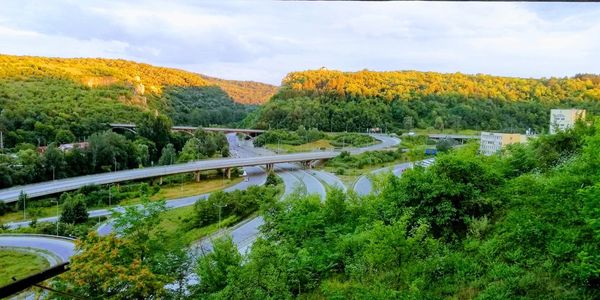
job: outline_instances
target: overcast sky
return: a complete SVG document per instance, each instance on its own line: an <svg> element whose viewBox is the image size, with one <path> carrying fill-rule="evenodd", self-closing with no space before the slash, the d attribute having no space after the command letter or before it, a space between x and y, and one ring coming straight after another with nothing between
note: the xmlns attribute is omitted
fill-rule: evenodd
<svg viewBox="0 0 600 300"><path fill-rule="evenodd" d="M278 84L289 71L324 68L352 71L364 69L377 70L409 70L475 73L528 77L571 76L577 73L600 73L600 3L574 3L466 3L390 2L369 3L343 2L202 1L83 1L79 0L45 1L2 0L0 11L0 53L8 54L71 57L97 57L122 58L164 66L174 67L227 79L252 80Z"/></svg>

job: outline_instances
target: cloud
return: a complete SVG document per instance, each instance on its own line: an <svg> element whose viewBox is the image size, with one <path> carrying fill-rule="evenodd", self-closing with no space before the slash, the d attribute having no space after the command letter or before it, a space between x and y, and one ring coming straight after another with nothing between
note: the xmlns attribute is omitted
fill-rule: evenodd
<svg viewBox="0 0 600 300"><path fill-rule="evenodd" d="M599 72L600 64L595 55L600 49L600 7L582 4L446 3L400 2L334 2L204 1L150 1L136 2L102 1L32 1L6 1L0 15L0 52L7 53L72 57L93 56L116 57L181 68L223 78L263 81L277 84L290 71L322 67L346 70L372 69L377 70L395 70L410 69L428 71L478 73L531 77L567 76L582 72Z"/></svg>

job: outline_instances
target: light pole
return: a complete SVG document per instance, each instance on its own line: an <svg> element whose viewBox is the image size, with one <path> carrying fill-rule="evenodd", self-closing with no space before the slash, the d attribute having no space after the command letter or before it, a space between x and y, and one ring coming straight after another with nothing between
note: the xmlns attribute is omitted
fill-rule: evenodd
<svg viewBox="0 0 600 300"><path fill-rule="evenodd" d="M221 227L221 209L228 206L226 205L228 204L217 205L219 204L213 204L213 206L215 206L219 208L218 219L219 220L218 223L218 229L222 228Z"/></svg>
<svg viewBox="0 0 600 300"><path fill-rule="evenodd" d="M59 201L57 200L51 200L51 202L56 202L56 218L57 216L56 225L56 234L58 237L59 233L59 222L60 218L59 213Z"/></svg>
<svg viewBox="0 0 600 300"><path fill-rule="evenodd" d="M117 165L116 158L117 157L113 156L114 168L115 173L117 170Z"/></svg>
<svg viewBox="0 0 600 300"><path fill-rule="evenodd" d="M53 179L52 179L54 182L55 178L55 167L53 164L52 168L53 172Z"/></svg>

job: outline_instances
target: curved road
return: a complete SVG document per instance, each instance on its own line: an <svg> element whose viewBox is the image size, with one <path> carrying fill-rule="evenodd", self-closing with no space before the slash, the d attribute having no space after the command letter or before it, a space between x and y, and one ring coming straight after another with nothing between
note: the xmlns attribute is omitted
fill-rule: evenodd
<svg viewBox="0 0 600 300"><path fill-rule="evenodd" d="M326 196L326 190L322 182L333 187L341 188L345 191L347 187L334 175L324 171L306 171L291 163L282 163L274 168L285 183L285 191L283 197L286 197L295 191L300 191L301 193L316 194L324 200ZM48 240L48 238L43 238L27 236L23 236L10 239L2 238L5 243L10 240L12 245L16 247L28 247L28 245L37 245L36 248L54 252L62 258L67 259L74 253L74 245L69 246L63 241ZM265 222L261 216L240 224L229 232L241 253L245 253L249 248L258 235L260 226ZM272 155L272 152L250 146L244 146L238 141L234 134L227 135L231 151L236 157L247 158L266 155ZM245 189L252 185L262 185L266 179L266 174L258 167L245 167L249 180L235 185L225 190ZM399 144L399 139L385 136L372 134L376 138L383 141L379 144L352 150L353 153L385 149ZM201 199L205 199L208 194L198 196L188 197L167 201L167 207L172 208L190 205ZM100 234L105 234L112 229L112 224L109 222L99 228ZM90 212L91 216L110 215L110 211L105 209ZM57 217L41 219L37 221L55 221ZM20 221L21 225L15 222L14 226L22 226L28 223Z"/></svg>
<svg viewBox="0 0 600 300"><path fill-rule="evenodd" d="M362 175L355 183L353 189L358 195L362 196L367 195L371 193L373 188L369 175ZM413 168L413 163L408 162L396 165L390 167L386 167L375 170L369 173L375 175L380 174L387 171L391 171L395 176L399 176L407 169ZM416 163L417 164L426 167L430 165L434 162L434 158L430 158Z"/></svg>
<svg viewBox="0 0 600 300"><path fill-rule="evenodd" d="M75 252L75 247L74 240L46 235L22 234L18 235L2 234L0 237L0 247L25 248L30 248L49 252L57 257L64 262L69 260L71 256L73 256Z"/></svg>

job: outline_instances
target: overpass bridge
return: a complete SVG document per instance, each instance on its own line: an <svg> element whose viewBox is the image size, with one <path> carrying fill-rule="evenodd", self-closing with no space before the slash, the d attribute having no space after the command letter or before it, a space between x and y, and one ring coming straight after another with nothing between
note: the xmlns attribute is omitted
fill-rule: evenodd
<svg viewBox="0 0 600 300"><path fill-rule="evenodd" d="M265 130L253 129L231 128L204 127L184 126L173 126L170 130L177 132L181 132L192 133L199 128L205 131L219 132L228 133L241 133L246 134L251 136L255 136L265 132ZM135 129L138 127L134 124L120 123L110 123L109 126L114 129L124 129L136 133Z"/></svg>
<svg viewBox="0 0 600 300"><path fill-rule="evenodd" d="M450 134L428 134L429 138L434 140L451 139L463 141L474 139L480 139L480 135L470 135Z"/></svg>
<svg viewBox="0 0 600 300"><path fill-rule="evenodd" d="M334 152L310 152L306 153L264 156L245 158L228 158L196 161L187 163L128 170L75 177L26 185L18 186L0 190L0 201L7 203L16 202L21 192L26 193L29 198L33 198L50 195L67 191L75 190L88 185L99 185L151 178L159 178L161 181L163 176L185 173L194 173L197 181L199 181L201 171L212 170L224 170L229 178L231 168L264 165L267 170L272 170L274 164L282 163L299 162L305 167L310 168L312 161L323 160L335 157L340 153Z"/></svg>

